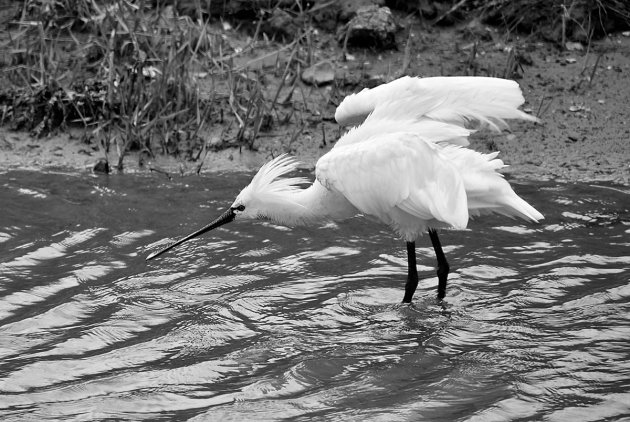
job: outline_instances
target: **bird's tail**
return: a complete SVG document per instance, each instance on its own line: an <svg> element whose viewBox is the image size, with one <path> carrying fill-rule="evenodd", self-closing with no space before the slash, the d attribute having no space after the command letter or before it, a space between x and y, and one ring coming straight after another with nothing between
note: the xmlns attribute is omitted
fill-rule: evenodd
<svg viewBox="0 0 630 422"><path fill-rule="evenodd" d="M469 214L474 217L480 215L494 213L505 215L509 217L518 217L528 221L538 221L544 218L542 214L515 193L510 185L497 170L504 167L504 162L496 157L498 153L484 154L465 148L452 145L446 145L441 148L441 154L459 170L467 197Z"/></svg>

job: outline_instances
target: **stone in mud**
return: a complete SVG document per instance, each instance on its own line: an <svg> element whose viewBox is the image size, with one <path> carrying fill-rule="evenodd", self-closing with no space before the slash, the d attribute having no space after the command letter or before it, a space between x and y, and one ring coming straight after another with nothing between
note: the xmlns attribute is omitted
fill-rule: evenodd
<svg viewBox="0 0 630 422"><path fill-rule="evenodd" d="M390 9L388 7L368 6L358 9L355 17L348 23L345 37L348 45L360 47L373 47L385 49L395 48L395 33L398 28Z"/></svg>
<svg viewBox="0 0 630 422"><path fill-rule="evenodd" d="M358 11L359 10L365 7L380 7L384 5L384 0L345 0L338 2L339 12L339 20L342 22L346 22L350 20L356 16Z"/></svg>
<svg viewBox="0 0 630 422"><path fill-rule="evenodd" d="M302 80L306 83L313 85L318 86L333 82L335 77L335 70L333 64L329 61L325 60L315 64L311 66L304 70L301 76Z"/></svg>
<svg viewBox="0 0 630 422"><path fill-rule="evenodd" d="M385 5L385 0L341 0L337 1L321 0L314 0L308 3L311 4L308 14L311 18L313 23L319 28L331 32L336 32L339 23L345 24L356 15L357 11L361 8L367 6L375 5L379 7Z"/></svg>
<svg viewBox="0 0 630 422"><path fill-rule="evenodd" d="M105 159L99 159L99 161L95 164L93 168L93 172L99 174L109 174L110 172L110 168L107 160Z"/></svg>
<svg viewBox="0 0 630 422"><path fill-rule="evenodd" d="M278 8L275 8L271 13L271 15L263 24L262 28L263 32L271 36L282 38L286 40L292 40L298 32L299 28L297 21L293 16L286 11Z"/></svg>

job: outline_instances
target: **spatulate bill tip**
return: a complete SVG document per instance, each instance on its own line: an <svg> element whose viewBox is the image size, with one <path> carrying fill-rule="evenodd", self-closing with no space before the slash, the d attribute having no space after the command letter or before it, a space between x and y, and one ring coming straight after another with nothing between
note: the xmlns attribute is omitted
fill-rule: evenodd
<svg viewBox="0 0 630 422"><path fill-rule="evenodd" d="M145 260L148 261L152 260L153 259L162 254L166 250L160 250L156 252L153 252L146 257Z"/></svg>

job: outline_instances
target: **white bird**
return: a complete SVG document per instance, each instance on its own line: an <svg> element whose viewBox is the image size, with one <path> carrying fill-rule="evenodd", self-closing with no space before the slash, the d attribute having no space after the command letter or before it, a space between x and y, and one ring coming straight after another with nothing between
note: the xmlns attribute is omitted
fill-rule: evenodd
<svg viewBox="0 0 630 422"><path fill-rule="evenodd" d="M535 222L543 218L542 214L518 196L498 170L505 166L496 153L485 154L466 148L472 129L488 126L497 130L506 127L504 119L538 120L517 108L525 102L517 82L502 79L481 77L444 77L422 78L404 77L389 83L346 97L336 110L335 118L341 125L357 125L340 138L332 149L317 161L316 178L308 188L299 187L310 181L300 177L282 177L296 169L297 163L290 156L282 155L263 165L247 187L242 190L227 211L203 228L148 256L149 260L188 240L234 220L264 219L288 226L309 225L361 215L388 225L407 243L408 273L403 302L410 303L418 283L415 248L415 239L428 231L438 262L438 299L444 298L449 268L436 229L445 227L465 229L471 217L492 213L496 213Z"/></svg>

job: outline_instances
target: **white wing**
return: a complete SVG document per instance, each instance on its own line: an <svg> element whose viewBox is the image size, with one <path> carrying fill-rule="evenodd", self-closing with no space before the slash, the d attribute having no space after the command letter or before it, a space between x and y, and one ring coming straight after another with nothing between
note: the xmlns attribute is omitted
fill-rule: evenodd
<svg viewBox="0 0 630 422"><path fill-rule="evenodd" d="M400 125L410 125L431 122L435 125L440 122L450 124L463 129L469 124L487 125L495 129L506 127L504 119L522 119L537 122L537 118L517 109L525 102L518 84L514 81L496 78L482 77L443 77L421 78L403 77L394 81L346 97L337 108L335 118L340 125L349 126L384 120L390 122L397 122L400 131ZM466 135L463 131L458 135L452 136L448 141L455 144L467 145ZM443 129L438 126L429 126L433 133L438 133ZM423 134L424 138L438 142L444 141L439 136L435 139ZM371 113L378 114L378 119L372 119Z"/></svg>
<svg viewBox="0 0 630 422"><path fill-rule="evenodd" d="M397 132L414 133L420 134L428 142L446 142L456 145L465 146L469 144L468 137L473 131L463 126L434 120L426 118L426 113L438 105L433 98L426 98L422 100L401 99L400 101L389 101L378 104L361 125L351 129L335 143L335 147L363 142L376 136L389 134Z"/></svg>
<svg viewBox="0 0 630 422"><path fill-rule="evenodd" d="M364 142L335 147L317 161L316 176L320 183L329 189L342 195L362 213L376 217L393 228L409 240L413 240L428 227L449 225L458 228L465 228L468 221L467 198L459 172L440 152L440 146L425 140L415 134L398 132L373 137Z"/></svg>

